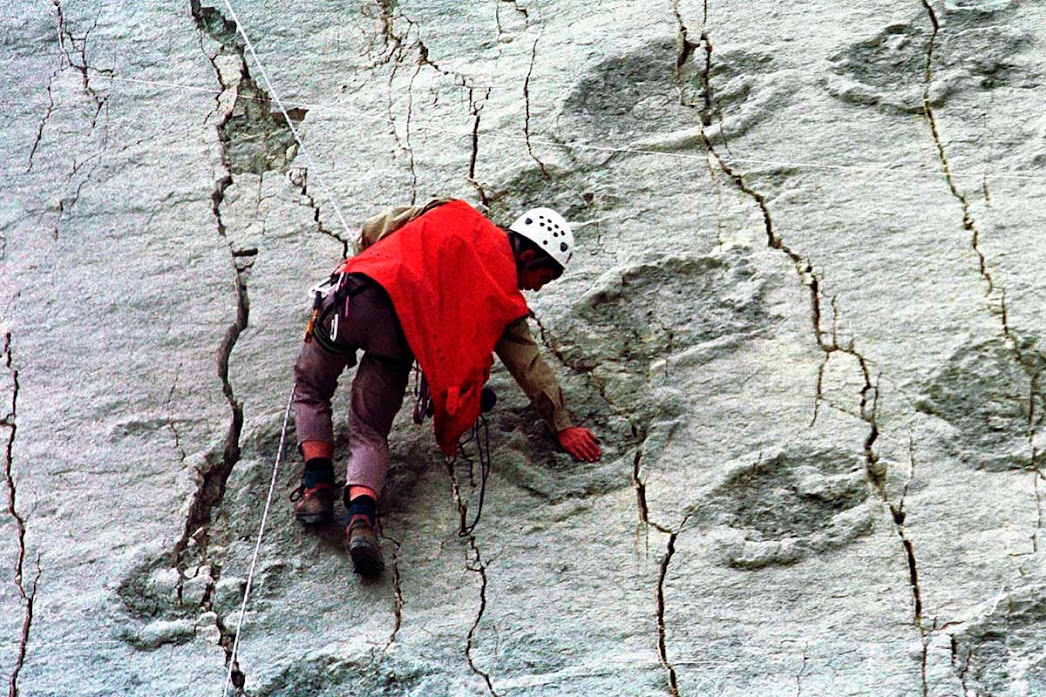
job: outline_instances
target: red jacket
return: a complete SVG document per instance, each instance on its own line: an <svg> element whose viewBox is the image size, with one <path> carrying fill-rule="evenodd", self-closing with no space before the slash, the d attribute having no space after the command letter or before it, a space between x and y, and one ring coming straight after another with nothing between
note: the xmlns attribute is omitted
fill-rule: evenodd
<svg viewBox="0 0 1046 697"><path fill-rule="evenodd" d="M408 343L428 381L434 407L434 431L439 446L448 456L455 453L458 439L479 418L481 391L491 372L493 348L507 326L530 312L518 288L516 262L506 234L464 201L452 201L427 212L341 265L339 271L364 274L379 283L389 295Z"/></svg>

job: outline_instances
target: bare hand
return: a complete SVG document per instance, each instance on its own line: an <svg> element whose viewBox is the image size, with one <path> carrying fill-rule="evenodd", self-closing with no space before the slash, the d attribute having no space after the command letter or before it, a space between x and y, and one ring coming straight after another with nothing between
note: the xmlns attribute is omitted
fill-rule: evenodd
<svg viewBox="0 0 1046 697"><path fill-rule="evenodd" d="M591 462L599 460L601 456L598 438L590 430L580 427L569 427L557 433L557 438L562 448L577 460Z"/></svg>

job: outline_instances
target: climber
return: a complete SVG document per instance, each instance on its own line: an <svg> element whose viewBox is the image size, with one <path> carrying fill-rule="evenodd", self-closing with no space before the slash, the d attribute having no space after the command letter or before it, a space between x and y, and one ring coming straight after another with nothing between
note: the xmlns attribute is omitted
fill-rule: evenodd
<svg viewBox="0 0 1046 697"><path fill-rule="evenodd" d="M343 261L327 284L315 289L314 315L295 366L294 402L299 449L305 462L302 484L295 493L295 517L308 526L332 520L335 489L331 400L341 371L356 364L356 351L363 351L350 391L347 478L343 496L347 510L346 545L356 574L377 576L384 568L376 532L376 508L386 476L389 432L404 395L415 358L427 381L434 411L433 424L437 443L447 456L455 454L459 438L479 418L481 395L496 353L551 429L563 449L578 461L594 462L602 456L597 437L588 429L574 426L565 410L560 385L542 356L527 323L529 311L521 290L536 291L562 274L575 249L569 223L550 208L536 208L523 214L506 230L498 227L462 200L437 200L423 206L395 208L364 223L357 246L358 254Z"/></svg>

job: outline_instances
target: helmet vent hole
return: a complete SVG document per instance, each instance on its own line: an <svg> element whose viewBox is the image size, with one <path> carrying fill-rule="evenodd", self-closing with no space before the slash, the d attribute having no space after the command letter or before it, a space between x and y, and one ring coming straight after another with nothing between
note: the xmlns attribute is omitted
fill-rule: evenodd
<svg viewBox="0 0 1046 697"><path fill-rule="evenodd" d="M562 252L566 252L568 249L568 245L565 242L561 243L560 248Z"/></svg>
<svg viewBox="0 0 1046 697"><path fill-rule="evenodd" d="M525 224L528 225L532 225L533 223L533 219L529 218L528 217L525 221Z"/></svg>

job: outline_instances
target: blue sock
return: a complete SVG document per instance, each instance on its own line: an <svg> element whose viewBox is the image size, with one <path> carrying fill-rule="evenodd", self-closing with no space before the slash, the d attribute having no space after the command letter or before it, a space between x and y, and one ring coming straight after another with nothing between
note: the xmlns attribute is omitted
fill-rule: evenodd
<svg viewBox="0 0 1046 697"><path fill-rule="evenodd" d="M350 522L358 516L364 516L373 528L376 523L376 500L369 496L363 495L355 498L349 503L348 510L348 518Z"/></svg>
<svg viewBox="0 0 1046 697"><path fill-rule="evenodd" d="M322 483L334 484L334 473L332 460L328 458L312 458L305 463L305 470L303 476L302 485L307 489Z"/></svg>

